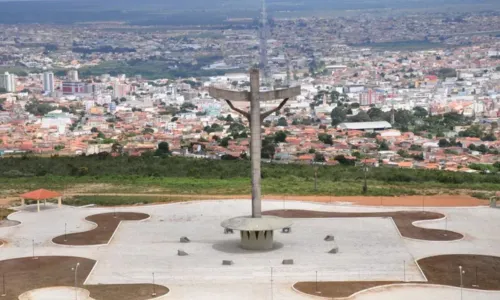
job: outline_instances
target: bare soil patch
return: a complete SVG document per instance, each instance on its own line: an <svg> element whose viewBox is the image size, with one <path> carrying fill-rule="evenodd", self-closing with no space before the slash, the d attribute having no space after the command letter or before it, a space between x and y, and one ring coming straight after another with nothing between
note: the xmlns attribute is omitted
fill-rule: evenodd
<svg viewBox="0 0 500 300"><path fill-rule="evenodd" d="M153 284L115 285L83 285L96 262L94 260L78 257L44 256L37 259L30 258L22 258L0 261L0 274L5 274L5 291L1 292L7 295L1 299L10 300L17 300L19 295L30 290L49 287L62 286L74 287L74 271L71 269L79 263L77 278L77 286L89 290L91 297L97 300L143 300L152 299ZM165 286L155 285L154 289L158 296L165 295L169 290ZM4 287L0 286L0 291Z"/></svg>
<svg viewBox="0 0 500 300"><path fill-rule="evenodd" d="M121 221L134 221L143 220L149 218L149 214L129 212L118 212L116 213L107 213L88 216L86 220L97 224L97 227L89 231L77 233L73 233L59 236L54 238L53 242L57 244L78 246L107 244Z"/></svg>
<svg viewBox="0 0 500 300"><path fill-rule="evenodd" d="M395 284L401 284L405 283L443 285L456 287L460 287L460 279L459 266L462 266L465 272L463 275L463 288L483 290L500 290L500 257L476 255L442 255L422 259L417 262L427 278L428 282L379 281L353 282L318 282L318 285L314 282L298 282L293 286L298 290L305 293L313 295L331 298L343 298L348 297L358 292L374 287Z"/></svg>
<svg viewBox="0 0 500 300"><path fill-rule="evenodd" d="M433 241L451 241L463 238L462 234L447 230L432 229L417 227L412 223L418 221L439 219L445 217L443 214L433 212L421 211L405 211L393 212L371 213L352 213L332 212L297 210L275 210L265 212L262 214L271 215L287 218L356 218L373 217L392 218L401 234L403 237L422 240Z"/></svg>

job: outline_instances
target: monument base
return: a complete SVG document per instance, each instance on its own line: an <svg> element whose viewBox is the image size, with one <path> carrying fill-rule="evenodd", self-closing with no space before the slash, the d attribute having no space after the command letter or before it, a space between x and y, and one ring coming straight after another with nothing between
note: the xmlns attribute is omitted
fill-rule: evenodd
<svg viewBox="0 0 500 300"><path fill-rule="evenodd" d="M273 238L273 230L267 230L265 231L240 231L241 241L241 248L248 250L272 250L274 241Z"/></svg>
<svg viewBox="0 0 500 300"><path fill-rule="evenodd" d="M263 216L259 218L241 217L233 218L222 222L221 226L227 229L237 230L240 231L241 244L241 248L248 250L269 250L273 249L274 243L274 230L290 227L292 223L289 219L285 219L273 216Z"/></svg>

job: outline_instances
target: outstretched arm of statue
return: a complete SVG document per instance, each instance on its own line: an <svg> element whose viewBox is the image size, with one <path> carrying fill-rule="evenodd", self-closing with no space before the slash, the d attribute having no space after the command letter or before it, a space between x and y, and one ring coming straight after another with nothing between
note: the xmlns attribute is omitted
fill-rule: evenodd
<svg viewBox="0 0 500 300"><path fill-rule="evenodd" d="M282 109L285 104L286 104L289 99L287 98L283 100L278 107L262 114L261 117L261 121L262 121L269 116L274 113Z"/></svg>
<svg viewBox="0 0 500 300"><path fill-rule="evenodd" d="M235 107L234 106L231 101L227 100L225 100L227 104L228 104L231 109L241 114L247 118L249 121L250 119L250 114L247 112L239 109Z"/></svg>

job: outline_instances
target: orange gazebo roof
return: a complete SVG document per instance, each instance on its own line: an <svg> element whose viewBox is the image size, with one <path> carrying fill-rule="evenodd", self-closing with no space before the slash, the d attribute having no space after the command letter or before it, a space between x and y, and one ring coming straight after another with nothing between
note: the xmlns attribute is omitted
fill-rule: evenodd
<svg viewBox="0 0 500 300"><path fill-rule="evenodd" d="M56 198L62 196L60 193L43 189L33 191L20 195L21 198L35 200L42 200Z"/></svg>

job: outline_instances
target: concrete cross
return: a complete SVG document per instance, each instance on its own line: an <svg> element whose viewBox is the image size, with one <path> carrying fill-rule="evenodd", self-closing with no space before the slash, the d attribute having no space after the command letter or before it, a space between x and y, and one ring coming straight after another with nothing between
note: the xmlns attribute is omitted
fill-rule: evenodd
<svg viewBox="0 0 500 300"><path fill-rule="evenodd" d="M250 71L250 91L234 91L211 87L209 89L210 96L217 99L224 99L233 110L243 115L249 120L251 132L251 149L252 179L252 218L261 218L261 150L262 146L261 133L261 122L270 115L280 110L286 103L289 99L300 94L301 90L300 86L284 89L260 92L260 86L259 69L253 68ZM285 99L275 108L263 113L260 110L260 101L271 101L276 99ZM239 101L250 102L250 111L248 112L236 108L231 101Z"/></svg>

